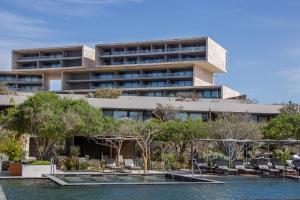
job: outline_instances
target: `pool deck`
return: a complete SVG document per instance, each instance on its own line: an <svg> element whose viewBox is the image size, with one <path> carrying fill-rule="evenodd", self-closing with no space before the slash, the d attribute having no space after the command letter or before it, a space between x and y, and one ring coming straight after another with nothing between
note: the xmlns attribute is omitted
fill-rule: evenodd
<svg viewBox="0 0 300 200"><path fill-rule="evenodd" d="M0 200L6 200L6 197L0 184Z"/></svg>

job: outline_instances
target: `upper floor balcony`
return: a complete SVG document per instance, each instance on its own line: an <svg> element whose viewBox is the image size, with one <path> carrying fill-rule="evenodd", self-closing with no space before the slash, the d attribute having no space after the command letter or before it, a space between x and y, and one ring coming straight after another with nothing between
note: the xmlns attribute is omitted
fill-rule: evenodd
<svg viewBox="0 0 300 200"><path fill-rule="evenodd" d="M159 54L175 53L194 52L199 52L206 51L206 46L197 46L193 47L181 47L173 48L163 48L139 49L141 48L134 50L120 50L104 51L98 56L102 57L110 57L127 56L140 55Z"/></svg>

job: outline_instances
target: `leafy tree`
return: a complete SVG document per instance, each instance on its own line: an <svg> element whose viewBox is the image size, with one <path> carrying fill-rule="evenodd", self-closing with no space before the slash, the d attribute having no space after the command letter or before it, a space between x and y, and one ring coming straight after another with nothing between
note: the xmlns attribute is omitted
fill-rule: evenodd
<svg viewBox="0 0 300 200"><path fill-rule="evenodd" d="M95 135L91 137L97 144L108 146L116 150L117 158L118 159L121 154L121 150L124 142L125 141L131 136L133 127L132 120L128 119L120 119L118 120L113 118L107 117L105 117L104 120L103 130L99 135ZM119 164L119 160L117 160L118 162Z"/></svg>
<svg viewBox="0 0 300 200"><path fill-rule="evenodd" d="M8 109L6 114L2 120L4 124L8 129L15 130L22 134L26 133L34 137L37 145L39 154L38 159L47 160L51 155L56 154L57 146L65 141L66 138L79 135L81 136L85 136L93 134L98 134L102 128L102 116L99 110L91 106L83 100L75 100L64 98L50 92L42 92L28 98L28 99L21 104Z"/></svg>
<svg viewBox="0 0 300 200"><path fill-rule="evenodd" d="M256 140L261 138L261 133L260 129L261 125L253 122L251 122L251 115L247 114L232 114L226 113L228 114L220 114L216 121L210 121L210 131L216 139L220 139L221 141L220 143L223 151L225 152L228 157L230 164L244 152L245 148L247 148L247 140Z"/></svg>
<svg viewBox="0 0 300 200"><path fill-rule="evenodd" d="M263 132L264 138L269 139L283 140L288 139L300 139L300 114L288 114L284 113L277 116L269 121L265 127L264 126L262 130Z"/></svg>
<svg viewBox="0 0 300 200"><path fill-rule="evenodd" d="M198 138L204 138L208 136L207 131L206 124L200 120L195 120L189 119L185 121L177 120L172 120L164 123L163 126L163 131L158 135L156 139L164 142L168 142L174 145L175 145L175 147L179 149L178 152L181 156L183 154L185 150L187 145L193 140L197 139Z"/></svg>
<svg viewBox="0 0 300 200"><path fill-rule="evenodd" d="M131 120L131 124L132 136L135 140L140 148L144 163L144 173L147 173L148 169L148 162L150 155L150 146L157 134L162 130L161 123L160 121L153 119L149 119L151 120L141 121L135 121Z"/></svg>

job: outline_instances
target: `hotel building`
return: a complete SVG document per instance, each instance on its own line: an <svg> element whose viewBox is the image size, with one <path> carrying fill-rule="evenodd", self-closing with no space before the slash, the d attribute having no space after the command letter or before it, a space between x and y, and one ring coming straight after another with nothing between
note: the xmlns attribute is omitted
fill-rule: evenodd
<svg viewBox="0 0 300 200"><path fill-rule="evenodd" d="M228 69L228 57L225 49L209 37L197 37L193 38L106 44L96 44L95 49L85 46L71 46L44 48L18 49L12 50L12 71L0 71L0 82L4 82L9 88L19 91L18 95L14 97L16 104L21 103L36 91L54 91L63 96L74 98L84 98L86 94L103 88L116 88L122 90L122 96L116 99L86 98L90 104L101 109L104 115L119 118L127 117L135 119L149 119L158 103L182 108L176 117L180 119L201 119L205 121L215 118L218 113L226 112L233 113L250 113L254 121L268 120L278 114L281 106L249 103L245 100L246 96L224 85L216 85L214 78L217 73L226 73ZM82 138L75 138L75 144L81 146L83 155L93 153L99 147ZM10 97L6 95L0 95L0 106L3 110L11 105ZM190 95L191 93L196 96L197 100L190 100L178 101L178 94ZM134 145L128 143L126 152L134 152ZM53 83L59 85L53 88ZM92 151L89 147L95 145Z"/></svg>

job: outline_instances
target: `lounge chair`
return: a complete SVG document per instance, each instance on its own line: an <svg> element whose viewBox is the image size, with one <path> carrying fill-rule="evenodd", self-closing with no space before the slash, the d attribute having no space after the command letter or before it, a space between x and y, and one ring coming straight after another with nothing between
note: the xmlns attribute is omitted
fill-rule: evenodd
<svg viewBox="0 0 300 200"><path fill-rule="evenodd" d="M227 162L224 160L214 160L214 163L216 168L216 172L226 173L231 174L235 174L239 171L237 169L233 169L228 167Z"/></svg>
<svg viewBox="0 0 300 200"><path fill-rule="evenodd" d="M289 173L287 174L295 173L295 170L292 168L288 167L283 163L278 160L271 160L271 162L274 168L278 170L283 173Z"/></svg>
<svg viewBox="0 0 300 200"><path fill-rule="evenodd" d="M106 167L110 169L111 169L112 173L114 171L121 171L122 167L121 166L117 166L115 160L113 159L107 159L106 162Z"/></svg>
<svg viewBox="0 0 300 200"><path fill-rule="evenodd" d="M251 161L252 165L254 165L253 167L257 169L263 174L267 172L267 173L274 174L279 174L279 170L277 169L275 169L269 168L268 164L268 160L263 158L259 158L261 159L252 159Z"/></svg>
<svg viewBox="0 0 300 200"><path fill-rule="evenodd" d="M131 171L134 170L139 170L142 168L139 166L135 165L134 161L132 160L134 159L124 159L124 163L125 167Z"/></svg>
<svg viewBox="0 0 300 200"><path fill-rule="evenodd" d="M235 160L234 163L235 169L237 169L239 173L246 173L244 174L248 173L253 174L256 172L254 169L248 168L245 167L244 162L243 160Z"/></svg>
<svg viewBox="0 0 300 200"><path fill-rule="evenodd" d="M292 163L295 170L297 170L299 173L300 169L300 160L294 160Z"/></svg>
<svg viewBox="0 0 300 200"><path fill-rule="evenodd" d="M198 159L200 158L194 160L194 165L195 165L197 169L201 170L201 172L205 172L208 171L209 168L206 162L205 163L205 159Z"/></svg>

